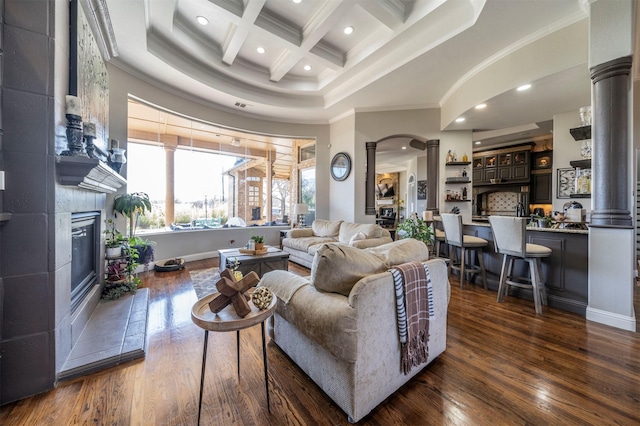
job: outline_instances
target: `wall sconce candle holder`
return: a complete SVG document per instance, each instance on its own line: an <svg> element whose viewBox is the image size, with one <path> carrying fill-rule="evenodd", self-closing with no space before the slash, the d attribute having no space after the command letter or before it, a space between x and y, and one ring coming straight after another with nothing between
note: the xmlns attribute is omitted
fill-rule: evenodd
<svg viewBox="0 0 640 426"><path fill-rule="evenodd" d="M87 157L87 154L83 150L83 136L82 117L74 114L65 114L68 122L66 130L67 140L67 149L60 154L66 156L78 156Z"/></svg>

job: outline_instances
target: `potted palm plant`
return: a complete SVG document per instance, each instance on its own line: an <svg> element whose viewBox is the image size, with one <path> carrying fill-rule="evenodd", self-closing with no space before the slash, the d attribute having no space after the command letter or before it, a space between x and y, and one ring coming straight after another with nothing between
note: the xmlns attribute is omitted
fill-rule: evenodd
<svg viewBox="0 0 640 426"><path fill-rule="evenodd" d="M126 217L129 221L129 237L135 236L135 230L137 226L137 220L140 215L145 215L146 212L151 212L151 203L148 195L143 192L136 192L134 193L117 195L114 200L113 209L116 215L120 214Z"/></svg>
<svg viewBox="0 0 640 426"><path fill-rule="evenodd" d="M129 245L133 248L137 250L137 263L147 266L150 262L154 260L154 242L136 236L135 233L137 226L139 216L151 211L152 207L148 194L141 192L133 192L135 193L121 194L116 196L114 200L113 210L116 215L120 214L127 218L129 222Z"/></svg>

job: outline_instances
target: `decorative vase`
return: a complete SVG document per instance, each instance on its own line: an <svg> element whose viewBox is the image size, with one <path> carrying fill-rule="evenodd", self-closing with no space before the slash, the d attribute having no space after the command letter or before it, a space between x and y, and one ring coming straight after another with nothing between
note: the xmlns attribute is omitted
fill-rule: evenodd
<svg viewBox="0 0 640 426"><path fill-rule="evenodd" d="M127 161L125 155L126 150L118 148L112 148L111 153L108 164L113 170L119 173L122 166Z"/></svg>

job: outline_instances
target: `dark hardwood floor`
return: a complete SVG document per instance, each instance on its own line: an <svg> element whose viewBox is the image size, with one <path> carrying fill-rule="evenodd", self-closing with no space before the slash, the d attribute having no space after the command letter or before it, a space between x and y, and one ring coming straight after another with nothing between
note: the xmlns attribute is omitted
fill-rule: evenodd
<svg viewBox="0 0 640 426"><path fill-rule="evenodd" d="M361 421L362 425L438 424L457 425L577 425L640 424L640 338L638 334L588 322L582 317L547 307L542 315L536 317L532 303L508 297L506 303L496 304L495 294L478 287L460 288L452 278L448 322L448 348L439 358ZM141 278L151 291L148 332L149 348L146 358L58 385L56 389L0 408L0 425L84 424L115 425L196 425L202 351L203 331L191 322L190 309L196 300L188 270L168 273L151 273ZM236 375L235 333L210 333L207 369L201 424L214 425L347 425L346 415L272 342L268 343L271 413L267 412L262 369L260 326L241 332L241 376ZM187 268L193 270L216 266L217 259L189 263ZM309 270L290 263L292 272L308 276Z"/></svg>

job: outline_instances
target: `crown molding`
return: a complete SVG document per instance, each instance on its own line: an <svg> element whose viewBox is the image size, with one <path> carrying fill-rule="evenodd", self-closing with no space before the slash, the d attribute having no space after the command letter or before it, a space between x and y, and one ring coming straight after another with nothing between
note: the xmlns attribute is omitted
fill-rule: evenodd
<svg viewBox="0 0 640 426"><path fill-rule="evenodd" d="M106 61L119 56L117 44L107 5L105 0L79 0L87 17L89 24L97 39L99 48L103 57Z"/></svg>

